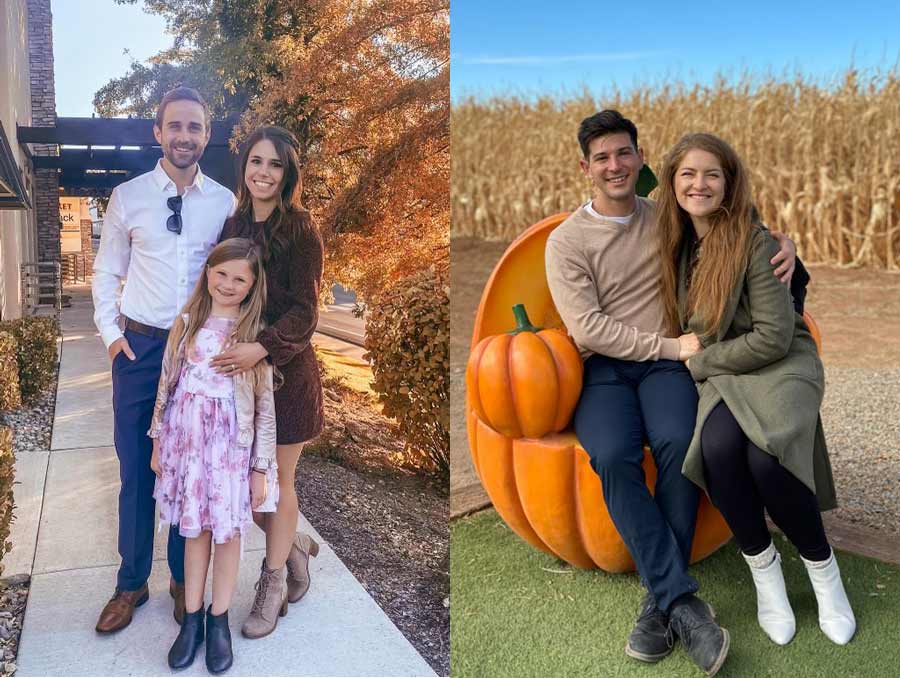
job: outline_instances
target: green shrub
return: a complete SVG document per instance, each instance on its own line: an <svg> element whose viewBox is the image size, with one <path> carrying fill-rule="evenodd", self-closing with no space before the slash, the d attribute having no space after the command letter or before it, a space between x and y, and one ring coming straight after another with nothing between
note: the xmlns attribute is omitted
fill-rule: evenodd
<svg viewBox="0 0 900 678"><path fill-rule="evenodd" d="M15 471L15 458L12 441L12 431L7 427L0 427L0 561L2 561L3 556L11 550L12 546L9 540L11 522L13 521L14 501L13 487ZM4 571L2 562L0 562L0 577Z"/></svg>
<svg viewBox="0 0 900 678"><path fill-rule="evenodd" d="M53 317L28 317L0 323L0 330L12 333L18 343L18 358L19 380L22 400L27 404L32 402L48 388L56 371L57 356L56 351L56 342L59 332L58 323Z"/></svg>
<svg viewBox="0 0 900 678"><path fill-rule="evenodd" d="M406 452L412 462L445 475L449 475L449 285L443 274L431 269L404 279L372 305L366 328L366 358L371 360L374 378L373 387L383 405L384 414L396 419L406 442Z"/></svg>
<svg viewBox="0 0 900 678"><path fill-rule="evenodd" d="M0 331L0 411L16 410L21 407L21 396L17 352L18 354L18 343L14 335L5 331Z"/></svg>

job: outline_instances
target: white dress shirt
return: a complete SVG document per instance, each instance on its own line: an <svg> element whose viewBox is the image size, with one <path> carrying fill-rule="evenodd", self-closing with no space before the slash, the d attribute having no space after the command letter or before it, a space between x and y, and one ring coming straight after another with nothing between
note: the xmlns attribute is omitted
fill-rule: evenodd
<svg viewBox="0 0 900 678"><path fill-rule="evenodd" d="M94 320L106 347L123 335L118 323L120 314L154 327L168 329L187 301L199 277L208 255L217 242L226 219L235 209L235 198L231 191L206 176L198 169L193 183L186 188L182 196L182 231L180 235L167 230L166 223L172 212L167 205L167 198L177 195L176 186L163 169L160 161L154 169L118 186L113 190L104 219L99 250L95 259L92 292L95 309ZM119 290L123 278L126 282L119 300Z"/></svg>

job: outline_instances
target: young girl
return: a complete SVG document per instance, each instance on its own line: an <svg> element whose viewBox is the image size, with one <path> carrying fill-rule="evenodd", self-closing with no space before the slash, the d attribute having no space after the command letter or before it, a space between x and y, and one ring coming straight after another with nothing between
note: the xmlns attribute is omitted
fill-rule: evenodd
<svg viewBox="0 0 900 678"><path fill-rule="evenodd" d="M148 434L153 440L151 466L157 476L154 496L158 503L161 522L176 525L185 539L185 615L181 630L167 657L171 669L188 667L204 637L203 599L212 541L216 544L213 568L213 598L205 619L206 663L210 672L221 673L232 665L231 640L228 625L228 610L236 584L243 533L253 521L252 511L274 511L278 493L273 375L273 370L267 361L260 361L252 370L228 377L218 373L210 366L210 359L232 343L252 341L263 327L262 315L266 297L266 283L259 249L246 239L234 238L222 242L211 251L193 294L173 326L167 342L152 423Z"/></svg>

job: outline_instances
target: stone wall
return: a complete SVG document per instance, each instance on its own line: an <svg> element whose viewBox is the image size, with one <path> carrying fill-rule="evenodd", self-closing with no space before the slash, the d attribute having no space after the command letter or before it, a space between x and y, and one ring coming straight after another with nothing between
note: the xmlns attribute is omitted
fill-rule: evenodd
<svg viewBox="0 0 900 678"><path fill-rule="evenodd" d="M31 90L32 126L56 126L55 90L53 56L51 0L28 0L28 34ZM38 261L59 261L60 255L59 183L57 171L53 169L35 170L33 195L38 234ZM58 150L55 145L33 145L34 155L58 155Z"/></svg>

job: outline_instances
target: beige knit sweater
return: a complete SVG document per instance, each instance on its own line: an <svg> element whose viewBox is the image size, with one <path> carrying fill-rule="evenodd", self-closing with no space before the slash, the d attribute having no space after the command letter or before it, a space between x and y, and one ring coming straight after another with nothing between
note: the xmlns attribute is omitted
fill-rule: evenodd
<svg viewBox="0 0 900 678"><path fill-rule="evenodd" d="M656 236L655 203L651 200L638 197L636 209L628 226L591 215L583 205L550 234L545 251L546 269L551 295L562 319L584 358L596 353L623 360L640 361L664 359L677 360L679 353L679 340L666 337L664 311L658 288L660 270Z"/></svg>

